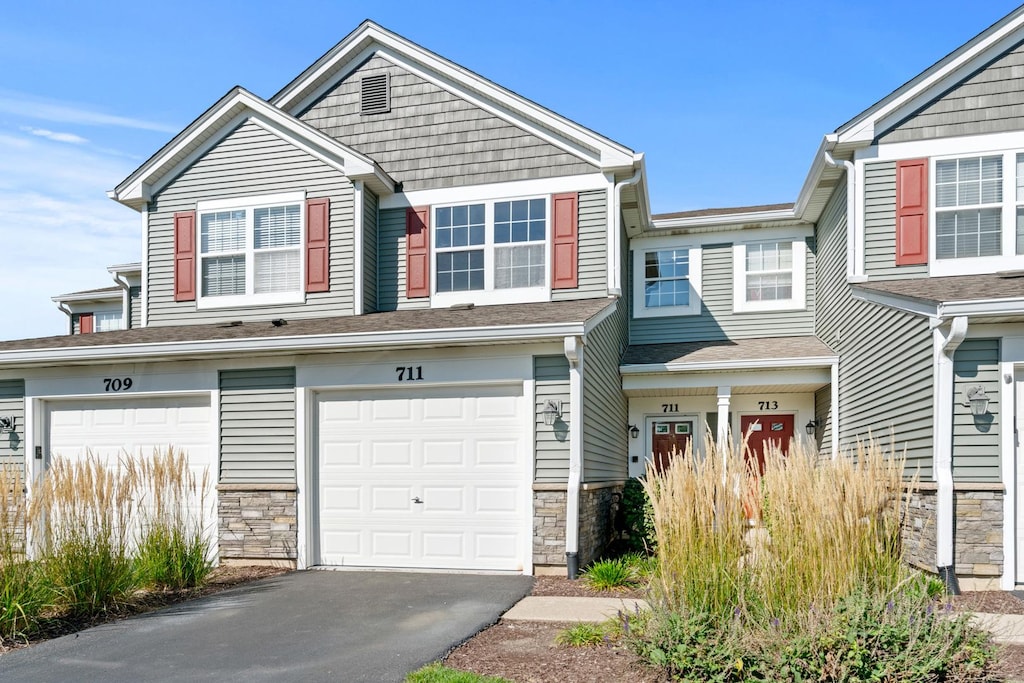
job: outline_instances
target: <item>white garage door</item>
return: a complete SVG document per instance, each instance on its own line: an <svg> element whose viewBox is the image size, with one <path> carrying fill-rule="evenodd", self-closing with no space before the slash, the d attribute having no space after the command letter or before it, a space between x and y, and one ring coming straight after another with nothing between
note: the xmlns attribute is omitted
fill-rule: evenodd
<svg viewBox="0 0 1024 683"><path fill-rule="evenodd" d="M320 563L336 565L455 569L522 570L525 544L526 412L521 387L500 386L435 389L421 392L397 391L321 394L318 399L318 490Z"/></svg>
<svg viewBox="0 0 1024 683"><path fill-rule="evenodd" d="M182 449L187 453L190 466L200 482L205 470L209 472L204 517L212 542L216 539L216 502L215 495L216 473L215 450L213 446L213 413L208 395L151 398L127 398L96 400L55 401L47 405L47 425L50 458L61 457L76 460L90 452L108 463L115 463L121 453L152 455L155 449L163 450L170 446Z"/></svg>

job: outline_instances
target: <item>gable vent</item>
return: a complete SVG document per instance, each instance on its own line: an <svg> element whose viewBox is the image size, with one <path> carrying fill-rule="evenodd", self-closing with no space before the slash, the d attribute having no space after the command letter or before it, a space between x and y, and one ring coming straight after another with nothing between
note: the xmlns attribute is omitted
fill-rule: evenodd
<svg viewBox="0 0 1024 683"><path fill-rule="evenodd" d="M385 113L390 111L389 73L384 73L361 77L360 114L370 114Z"/></svg>

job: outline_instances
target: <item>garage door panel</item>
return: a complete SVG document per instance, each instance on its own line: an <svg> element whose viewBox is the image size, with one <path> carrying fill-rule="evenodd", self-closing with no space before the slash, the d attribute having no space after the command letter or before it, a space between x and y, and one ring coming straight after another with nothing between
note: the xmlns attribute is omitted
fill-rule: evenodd
<svg viewBox="0 0 1024 683"><path fill-rule="evenodd" d="M524 435L529 424L521 386L476 386L436 388L417 392L373 392L321 394L318 400L318 430L321 561L326 564L465 569L521 569L526 544L524 494L526 472Z"/></svg>

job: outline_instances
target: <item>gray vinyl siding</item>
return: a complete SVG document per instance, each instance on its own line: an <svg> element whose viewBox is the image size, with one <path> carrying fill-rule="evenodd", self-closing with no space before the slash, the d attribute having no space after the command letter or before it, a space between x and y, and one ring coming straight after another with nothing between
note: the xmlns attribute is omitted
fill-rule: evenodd
<svg viewBox="0 0 1024 683"><path fill-rule="evenodd" d="M0 466L12 466L24 468L25 450L24 444L25 434L24 393L24 380L0 380L0 416L7 417L12 415L15 419L15 431L0 433Z"/></svg>
<svg viewBox="0 0 1024 683"><path fill-rule="evenodd" d="M833 428L832 421L831 386L827 385L815 391L814 400L814 418L817 424L814 436L820 455L831 455L831 437Z"/></svg>
<svg viewBox="0 0 1024 683"><path fill-rule="evenodd" d="M300 119L374 159L393 177L402 181L406 190L467 185L591 173L599 169L582 160L378 56L374 55L333 89L299 115ZM363 76L389 72L391 85L391 108L388 113L359 115L360 80Z"/></svg>
<svg viewBox="0 0 1024 683"><path fill-rule="evenodd" d="M378 247L379 258L377 270L378 284L377 304L380 311L422 308L429 308L430 302L428 298L407 299L406 292L406 208L379 210Z"/></svg>
<svg viewBox="0 0 1024 683"><path fill-rule="evenodd" d="M375 312L377 308L377 274L378 252L378 232L377 227L378 215L378 197L370 190L364 187L363 194L363 312Z"/></svg>
<svg viewBox="0 0 1024 683"><path fill-rule="evenodd" d="M149 326L281 318L309 318L352 314L354 270L353 186L343 174L252 122L245 122L221 141L159 193L150 206L147 281ZM173 213L195 210L197 201L259 195L304 190L308 198L330 197L330 292L305 294L305 303L197 311L196 302L175 302L173 288Z"/></svg>
<svg viewBox="0 0 1024 683"><path fill-rule="evenodd" d="M1000 339L971 339L963 342L954 354L953 439L953 476L956 481L1000 481L1000 373L999 369L1000 351ZM987 415L976 417L972 415L969 407L963 405L965 398L964 390L971 385L983 385L989 401Z"/></svg>
<svg viewBox="0 0 1024 683"><path fill-rule="evenodd" d="M901 453L905 447L909 471L919 468L923 480L932 479L932 354L931 333L926 320L885 307L854 299L846 280L846 190L843 182L835 190L818 224L817 294L820 300L830 302L818 311L814 332L839 355L839 444L842 453L847 453L860 441L872 436L888 446L892 435L894 449Z"/></svg>
<svg viewBox="0 0 1024 683"><path fill-rule="evenodd" d="M628 478L627 430L628 418L627 400L623 392L619 367L627 336L628 314L626 306L619 305L617 310L600 323L588 334L584 354L583 391L583 482L619 481Z"/></svg>
<svg viewBox="0 0 1024 683"><path fill-rule="evenodd" d="M641 318L632 317L630 338L632 344L645 344L766 337L771 336L804 336L813 334L816 296L814 284L816 257L813 239L808 237L806 267L806 305L805 310L734 313L733 308L733 247L731 243L702 245L702 302L700 315ZM633 283L632 268L633 259L629 258L628 286L632 290ZM631 306L634 298L631 292L628 298Z"/></svg>
<svg viewBox="0 0 1024 683"><path fill-rule="evenodd" d="M540 482L566 482L568 478L569 460L569 418L571 414L569 376L570 371L568 362L565 356L534 356L535 403L535 481ZM547 400L561 401L563 418L551 426L545 425L542 413Z"/></svg>
<svg viewBox="0 0 1024 683"><path fill-rule="evenodd" d="M872 278L892 280L924 277L928 277L928 266L924 264L897 266L895 262L896 246L896 162L890 161L864 165L864 216L865 248L864 262L865 274Z"/></svg>
<svg viewBox="0 0 1024 683"><path fill-rule="evenodd" d="M1020 86L1020 80L1024 72L1024 48L1019 44L915 112L878 137L878 141L884 143L1012 131L1024 129L1024 90Z"/></svg>
<svg viewBox="0 0 1024 683"><path fill-rule="evenodd" d="M578 287L574 289L564 289L552 290L552 300L557 301L607 296L607 238L608 230L607 221L607 192L603 190L579 192L578 212Z"/></svg>
<svg viewBox="0 0 1024 683"><path fill-rule="evenodd" d="M133 286L129 288L129 319L126 326L130 330L142 327L142 318L141 287L137 286Z"/></svg>
<svg viewBox="0 0 1024 683"><path fill-rule="evenodd" d="M295 368L287 367L224 371L220 372L220 483L294 483L296 451Z"/></svg>

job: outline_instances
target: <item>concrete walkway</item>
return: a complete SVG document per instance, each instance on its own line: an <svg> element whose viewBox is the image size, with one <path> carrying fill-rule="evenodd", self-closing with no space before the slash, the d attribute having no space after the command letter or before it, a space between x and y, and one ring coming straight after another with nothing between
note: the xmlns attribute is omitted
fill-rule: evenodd
<svg viewBox="0 0 1024 683"><path fill-rule="evenodd" d="M617 617L620 611L632 613L638 609L645 610L649 607L644 600L627 598L593 597L570 597L526 596L501 617L507 620L565 622L601 622Z"/></svg>

